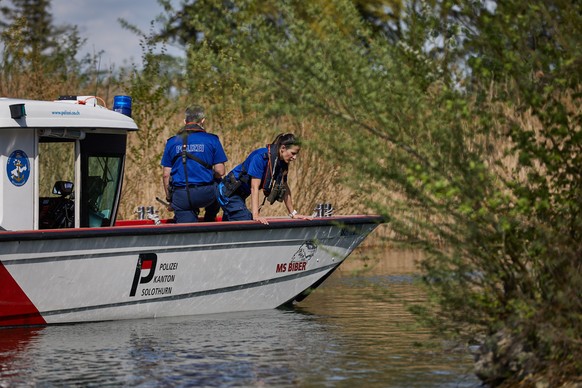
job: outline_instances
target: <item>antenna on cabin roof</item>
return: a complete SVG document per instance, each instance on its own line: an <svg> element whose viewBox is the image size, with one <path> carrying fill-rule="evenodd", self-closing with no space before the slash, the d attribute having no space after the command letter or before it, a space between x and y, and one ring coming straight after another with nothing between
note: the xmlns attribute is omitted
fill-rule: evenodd
<svg viewBox="0 0 582 388"><path fill-rule="evenodd" d="M94 96L97 96L98 88L98 83L100 67L101 57L101 52L98 57L98 62L96 72L95 85L95 89ZM98 102L95 100L94 104L96 104Z"/></svg>

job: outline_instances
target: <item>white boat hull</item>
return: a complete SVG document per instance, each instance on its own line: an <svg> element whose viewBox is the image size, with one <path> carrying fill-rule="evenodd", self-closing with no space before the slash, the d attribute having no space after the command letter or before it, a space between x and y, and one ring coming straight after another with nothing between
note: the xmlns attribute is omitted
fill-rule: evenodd
<svg viewBox="0 0 582 388"><path fill-rule="evenodd" d="M0 326L13 326L146 318L271 309L302 299L312 287L316 287L339 266L342 262L383 219L376 216L326 217L308 221L273 219L268 226L253 222L242 222L97 228L0 233Z"/></svg>

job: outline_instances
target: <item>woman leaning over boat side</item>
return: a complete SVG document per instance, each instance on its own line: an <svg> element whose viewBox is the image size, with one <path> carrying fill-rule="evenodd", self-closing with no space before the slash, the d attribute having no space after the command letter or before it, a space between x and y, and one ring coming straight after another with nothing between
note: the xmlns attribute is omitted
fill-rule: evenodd
<svg viewBox="0 0 582 388"><path fill-rule="evenodd" d="M289 163L296 159L301 148L301 141L292 133L278 134L273 143L252 151L244 162L236 166L223 180L217 187L217 198L223 210L223 221L255 220L268 225L267 219L260 216L259 193L262 189L265 196L263 204L268 200L271 205L276 201L284 202L290 218L311 219L311 217L298 214L294 207L291 192L287 182ZM251 199L251 211L247 207L245 201L249 195Z"/></svg>

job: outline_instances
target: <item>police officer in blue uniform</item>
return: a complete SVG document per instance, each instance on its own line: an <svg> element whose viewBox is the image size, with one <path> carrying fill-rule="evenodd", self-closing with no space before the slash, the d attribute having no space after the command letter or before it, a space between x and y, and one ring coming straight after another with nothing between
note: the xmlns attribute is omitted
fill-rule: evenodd
<svg viewBox="0 0 582 388"><path fill-rule="evenodd" d="M207 133L204 127L205 117L204 109L200 106L195 105L186 109L185 118L185 125L178 134L168 139L165 148L161 162L163 169L163 183L167 200L170 205L169 209L174 210L176 223L197 222L200 208L205 208L204 221L214 221L220 208L216 200L215 188L216 184L225 174L225 163L227 159L222 145L217 135Z"/></svg>
<svg viewBox="0 0 582 388"><path fill-rule="evenodd" d="M291 192L287 182L288 164L296 159L301 148L301 141L292 133L278 134L273 143L252 151L244 162L234 168L217 187L217 197L223 211L223 221L255 220L268 225L267 219L260 216L259 192L263 191L265 198L263 205L267 199L272 205L275 201L284 202L291 218L308 219L313 217L301 215L294 209ZM251 211L246 207L245 199L251 196Z"/></svg>

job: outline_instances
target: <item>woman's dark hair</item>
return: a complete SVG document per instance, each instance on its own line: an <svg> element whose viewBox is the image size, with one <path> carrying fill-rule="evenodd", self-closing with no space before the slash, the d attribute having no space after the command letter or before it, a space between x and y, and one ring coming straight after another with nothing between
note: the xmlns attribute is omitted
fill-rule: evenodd
<svg viewBox="0 0 582 388"><path fill-rule="evenodd" d="M301 142L299 138L297 137L292 133L279 133L281 134L277 135L273 142L277 147L278 148L279 148L283 145L287 147L295 145L300 146L301 146Z"/></svg>

